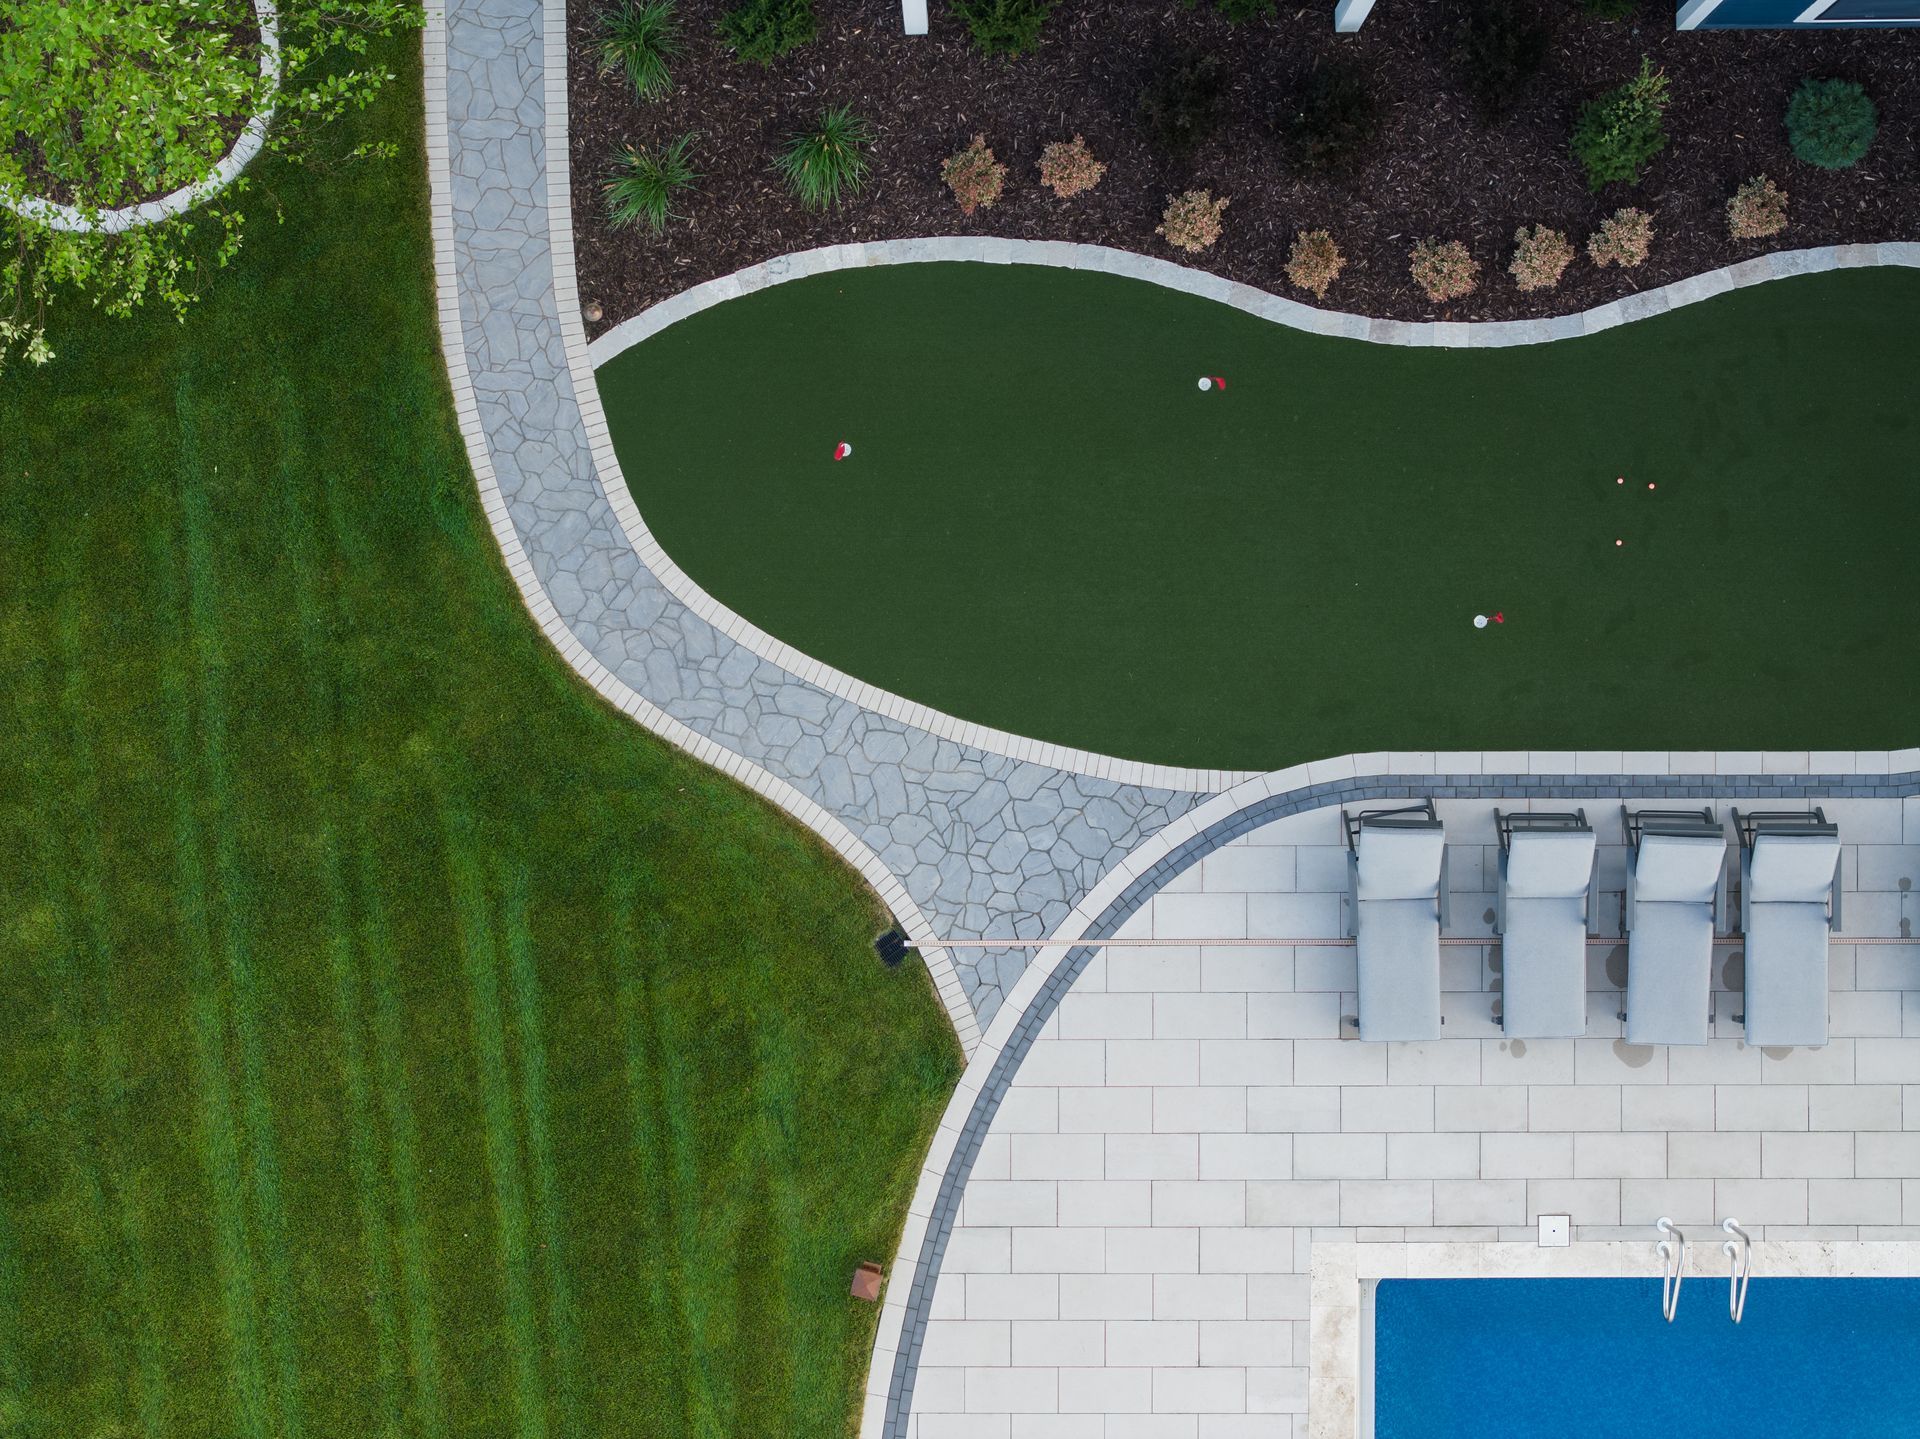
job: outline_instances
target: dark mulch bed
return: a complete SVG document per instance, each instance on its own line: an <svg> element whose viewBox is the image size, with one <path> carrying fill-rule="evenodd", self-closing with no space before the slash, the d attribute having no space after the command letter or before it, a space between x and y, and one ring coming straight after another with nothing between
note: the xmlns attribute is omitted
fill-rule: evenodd
<svg viewBox="0 0 1920 1439"><path fill-rule="evenodd" d="M1920 237L1920 31L1674 33L1670 6L1649 3L1636 24L1594 21L1568 0L1545 0L1556 21L1550 56L1516 108L1495 126L1477 119L1451 59L1451 23L1462 4L1384 0L1359 36L1335 36L1324 0L1240 27L1172 0L1063 0L1036 55L1009 62L978 57L941 0L931 0L933 34L904 37L894 0L818 0L820 39L765 68L737 64L712 32L721 0L679 0L690 52L674 65L675 93L656 104L636 104L622 78L597 74L594 40L600 0L570 0L571 147L581 298L605 307L595 333L688 286L788 251L849 241L966 233L1096 242L1179 259L1153 232L1170 192L1197 186L1231 197L1222 242L1192 264L1279 293L1287 247L1297 230L1326 226L1347 252L1350 266L1324 302L1330 307L1401 318L1494 319L1569 312L1773 249ZM1366 163L1339 179L1300 175L1285 158L1278 123L1317 60L1338 53L1365 61L1387 106L1380 138ZM1577 105L1635 70L1643 53L1671 75L1670 143L1640 184L1590 193L1566 142ZM785 137L828 104L849 103L878 128L870 187L838 215L810 215L792 201L768 166ZM1596 269L1582 257L1545 297L1520 294L1504 271L1516 227L1541 221L1583 240L1601 218L1630 202L1653 212L1657 226L1652 260L1633 272ZM1151 147L1136 118L1140 90L1165 54L1195 45L1221 56L1231 77L1221 129L1187 158L1171 159ZM1863 165L1828 174L1792 159L1781 119L1793 87L1808 73L1859 79L1881 107L1881 134ZM600 185L623 145L655 143L692 129L701 185L664 236L611 231L602 218ZM1437 311L1410 283L1406 245L1425 234L1467 240L1484 269L1479 293ZM939 164L978 131L1012 169L1001 204L966 219L939 178ZM1770 241L1729 241L1722 207L1736 184L1762 172L1791 193L1791 226ZM1079 132L1109 168L1098 190L1063 203L1037 184L1040 147Z"/></svg>

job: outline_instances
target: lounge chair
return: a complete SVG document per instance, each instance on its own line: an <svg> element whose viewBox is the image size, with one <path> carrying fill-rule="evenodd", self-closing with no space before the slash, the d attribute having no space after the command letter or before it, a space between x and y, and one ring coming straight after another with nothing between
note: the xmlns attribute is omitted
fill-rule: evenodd
<svg viewBox="0 0 1920 1439"><path fill-rule="evenodd" d="M1449 917L1444 829L1429 800L1415 807L1342 813L1349 846L1349 896L1351 921L1358 952L1358 1024L1362 1040L1415 1040L1436 1038L1440 1034L1439 931Z"/></svg>
<svg viewBox="0 0 1920 1439"><path fill-rule="evenodd" d="M1745 1032L1752 1045L1820 1047L1828 1041L1828 933L1841 925L1840 848L1838 829L1817 808L1810 813L1759 812L1733 815L1741 846L1741 926L1745 936Z"/></svg>
<svg viewBox="0 0 1920 1439"><path fill-rule="evenodd" d="M1705 808L1695 811L1649 810L1626 814L1629 855L1625 902L1628 937L1628 977L1624 1035L1629 1043L1702 1045L1709 1039L1712 944L1716 927L1726 912L1726 836L1720 825Z"/></svg>
<svg viewBox="0 0 1920 1439"><path fill-rule="evenodd" d="M1500 846L1495 928L1502 945L1502 1026L1509 1036L1520 1038L1578 1037L1586 1032L1586 943L1594 915L1592 892L1597 841L1583 811L1560 813L1504 813L1494 811Z"/></svg>

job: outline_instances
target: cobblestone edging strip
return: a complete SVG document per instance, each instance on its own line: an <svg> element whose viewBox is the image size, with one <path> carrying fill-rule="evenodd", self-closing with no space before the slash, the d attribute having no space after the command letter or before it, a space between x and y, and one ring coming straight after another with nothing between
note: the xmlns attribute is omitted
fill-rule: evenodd
<svg viewBox="0 0 1920 1439"><path fill-rule="evenodd" d="M272 106L248 119L238 138L205 177L151 201L90 215L78 208L40 197L15 198L0 196L0 203L20 216L58 231L84 233L122 233L184 213L231 183L261 151L274 113ZM260 32L260 74L270 87L277 86L282 65L278 10L274 0L252 0Z"/></svg>
<svg viewBox="0 0 1920 1439"><path fill-rule="evenodd" d="M1125 854L1235 777L1200 771L1161 771L1093 755L1063 765L1067 752L1008 735L985 745L977 728L853 682L762 636L710 600L696 607L668 582L677 573L645 530L615 466L577 314L566 167L564 0L453 0L431 14L424 41L432 208L442 333L457 413L489 521L527 608L568 663L608 701L663 737L753 788L823 835L872 885L922 950L963 1047L969 1051L1030 958L1027 949L945 951L926 943L936 936L1043 938Z"/></svg>
<svg viewBox="0 0 1920 1439"><path fill-rule="evenodd" d="M877 265L952 261L1053 266L1130 277L1222 303L1257 317L1308 332L1384 344L1458 348L1513 347L1589 335L1759 283L1796 275L1877 265L1920 268L1920 242L1847 245L1773 252L1569 315L1520 321L1406 322L1322 309L1166 260L1098 245L976 237L936 237L830 246L791 254L706 282L648 308L594 340L588 350L595 367L678 320L738 295L809 275Z"/></svg>
<svg viewBox="0 0 1920 1439"><path fill-rule="evenodd" d="M1209 854L1266 823L1318 808L1415 799L1550 798L1556 800L1770 800L1793 804L1845 798L1902 798L1920 794L1920 748L1891 752L1374 754L1347 756L1258 777L1210 799L1160 832L1091 891L1022 976L985 1034L943 1116L916 1188L889 1285L869 1373L860 1432L862 1439L908 1439L921 1344L944 1254L979 1147L1023 1060L1096 949L1083 941L1109 939L1161 888Z"/></svg>

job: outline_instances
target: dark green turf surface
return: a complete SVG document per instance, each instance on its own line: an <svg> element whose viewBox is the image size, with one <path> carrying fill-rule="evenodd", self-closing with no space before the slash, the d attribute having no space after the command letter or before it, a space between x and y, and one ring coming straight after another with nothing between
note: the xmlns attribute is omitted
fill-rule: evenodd
<svg viewBox="0 0 1920 1439"><path fill-rule="evenodd" d="M769 632L863 679L987 725L1133 758L1242 769L1371 749L1877 749L1912 743L1920 609L1912 565L1920 274L1852 271L1767 285L1583 340L1483 353L1395 348L1313 337L1141 282L1037 268L918 264L811 278L734 300L675 325L602 369L601 387L625 475L650 526L696 581ZM1471 616L1499 611L1507 623L1476 633ZM1201 374L1226 376L1226 393L1199 393ZM827 458L841 438L857 450L846 464Z"/></svg>
<svg viewBox="0 0 1920 1439"><path fill-rule="evenodd" d="M264 178L286 198L286 225L258 217L246 252L182 326L156 314L127 325L63 306L52 367L0 376L0 1433L7 1439L291 1439L837 1436L850 1432L877 1312L846 1297L853 1264L890 1255L925 1143L959 1066L957 1047L922 972L879 967L871 896L808 833L595 702L539 637L499 561L455 433L433 326L416 59L389 51L401 79L361 131L400 139L408 160Z"/></svg>

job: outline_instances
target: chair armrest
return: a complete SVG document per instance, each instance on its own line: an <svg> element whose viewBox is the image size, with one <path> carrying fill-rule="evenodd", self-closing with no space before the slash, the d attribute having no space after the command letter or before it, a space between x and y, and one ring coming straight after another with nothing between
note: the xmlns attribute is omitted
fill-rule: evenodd
<svg viewBox="0 0 1920 1439"><path fill-rule="evenodd" d="M1508 852L1503 848L1499 853L1497 863L1497 877L1494 931L1495 935L1504 935L1506 928L1508 889Z"/></svg>
<svg viewBox="0 0 1920 1439"><path fill-rule="evenodd" d="M1832 887L1829 917L1829 932L1839 932L1842 927L1842 876L1844 868L1844 850L1841 858L1837 863Z"/></svg>
<svg viewBox="0 0 1920 1439"><path fill-rule="evenodd" d="M1449 878L1449 860L1450 846L1443 846L1439 877L1438 903L1440 924L1443 930L1451 923L1451 908Z"/></svg>
<svg viewBox="0 0 1920 1439"><path fill-rule="evenodd" d="M1358 868L1357 853L1350 849L1347 853L1347 896L1346 935L1350 938L1357 938L1358 918L1358 899L1357 890Z"/></svg>

